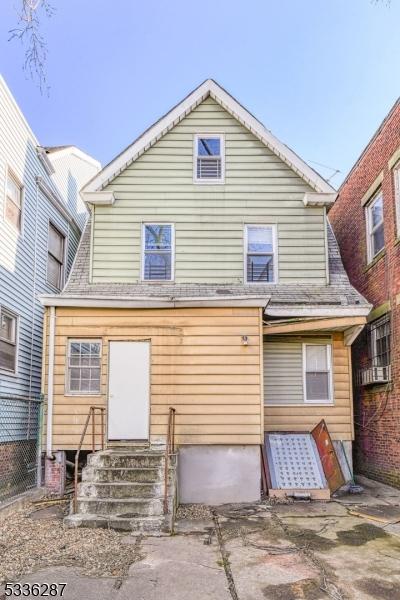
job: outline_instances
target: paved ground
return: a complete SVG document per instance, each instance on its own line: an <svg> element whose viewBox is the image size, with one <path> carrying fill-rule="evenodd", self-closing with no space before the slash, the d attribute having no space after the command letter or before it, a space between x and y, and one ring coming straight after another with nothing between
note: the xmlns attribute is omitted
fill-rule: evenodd
<svg viewBox="0 0 400 600"><path fill-rule="evenodd" d="M68 582L63 597L67 600L202 600L301 600L400 600L400 523L400 491L363 479L366 490L362 496L345 495L336 501L325 503L265 504L219 507L211 520L198 519L178 521L176 536L156 538L138 538L122 535L118 547L122 555L135 557L123 574L113 577L87 577L79 568L62 565L50 566L17 579L24 582ZM4 597L0 588L0 600Z"/></svg>

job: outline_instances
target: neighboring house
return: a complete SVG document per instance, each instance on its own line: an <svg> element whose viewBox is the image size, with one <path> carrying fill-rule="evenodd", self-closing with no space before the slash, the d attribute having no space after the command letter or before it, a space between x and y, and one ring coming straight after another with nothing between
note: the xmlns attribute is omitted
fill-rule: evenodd
<svg viewBox="0 0 400 600"><path fill-rule="evenodd" d="M354 344L353 361L355 376L356 465L359 472L393 485L400 486L400 397L399 393L400 377L399 349L398 342L400 335L400 173L400 98L395 104L349 173L339 191L339 196L329 214L340 248L341 254L351 282L373 305L374 309L368 318L368 327Z"/></svg>
<svg viewBox="0 0 400 600"><path fill-rule="evenodd" d="M87 211L79 195L79 189L100 170L100 164L89 156L72 147L62 152L47 150L40 145L30 128L4 80L0 76L0 324L0 398L11 398L7 405L3 402L0 408L3 428L0 442L9 441L22 434L28 406L17 402L18 398L39 397L41 389L43 308L37 296L44 293L59 293L64 285L74 259L83 227L87 218Z"/></svg>
<svg viewBox="0 0 400 600"><path fill-rule="evenodd" d="M49 459L57 452L58 462L50 477L62 472L63 452L76 451L90 404L107 408L107 445L151 442L152 447L165 444L169 406L176 408L176 439L179 449L179 492L182 502L221 502L254 500L260 496L260 448L266 431L309 431L324 417L334 440L344 442L350 461L353 430L350 345L364 325L370 306L349 283L325 211L336 199L336 191L214 81L208 79L104 168L82 191L91 213L69 281L60 296L43 296L47 322L46 394L49 414L46 429L46 448ZM91 449L91 436L87 435L82 449Z"/></svg>

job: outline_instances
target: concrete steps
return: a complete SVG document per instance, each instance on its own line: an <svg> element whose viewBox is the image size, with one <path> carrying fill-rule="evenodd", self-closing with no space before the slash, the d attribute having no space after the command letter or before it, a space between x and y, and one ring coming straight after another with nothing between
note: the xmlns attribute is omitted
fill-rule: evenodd
<svg viewBox="0 0 400 600"><path fill-rule="evenodd" d="M170 530L175 509L176 481L176 456L171 457L168 473L168 513L164 515L164 474L165 460L164 453L159 450L136 448L123 449L116 448L98 452L88 456L87 466L83 469L81 482L78 487L76 514L72 514L65 518L65 524L69 527L83 526L88 527L103 527L155 535Z"/></svg>

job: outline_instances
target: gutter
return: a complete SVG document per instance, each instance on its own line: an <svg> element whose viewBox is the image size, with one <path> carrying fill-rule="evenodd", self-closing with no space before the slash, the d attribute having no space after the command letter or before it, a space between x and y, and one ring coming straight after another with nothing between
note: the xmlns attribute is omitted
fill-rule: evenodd
<svg viewBox="0 0 400 600"><path fill-rule="evenodd" d="M237 306L260 307L265 308L270 299L270 296L229 295L214 297L176 297L126 296L111 297L107 296L77 296L43 295L39 298L43 306L55 307L57 306L80 307L128 308L158 308L193 307L228 307Z"/></svg>
<svg viewBox="0 0 400 600"><path fill-rule="evenodd" d="M333 317L356 316L360 316L367 317L371 310L372 305L368 304L363 306L357 305L350 305L334 307L319 306L315 305L311 307L298 306L290 307L268 307L265 312L265 316L282 317Z"/></svg>
<svg viewBox="0 0 400 600"><path fill-rule="evenodd" d="M63 204L61 197L55 192L51 188L45 181L42 177L38 176L36 178L36 182L39 188L49 201L61 214L67 221L71 225L72 225L81 232L82 228L80 224L73 218Z"/></svg>
<svg viewBox="0 0 400 600"><path fill-rule="evenodd" d="M53 421L53 411L54 389L54 363L55 341L55 328L56 310L54 306L50 306L49 325L49 344L48 348L49 358L48 383L47 415L46 440L46 454L47 458L54 460L52 449Z"/></svg>

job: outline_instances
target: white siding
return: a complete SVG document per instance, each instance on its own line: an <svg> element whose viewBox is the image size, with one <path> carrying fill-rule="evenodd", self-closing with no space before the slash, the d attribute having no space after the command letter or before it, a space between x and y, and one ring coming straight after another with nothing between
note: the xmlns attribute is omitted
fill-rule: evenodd
<svg viewBox="0 0 400 600"><path fill-rule="evenodd" d="M0 76L0 303L19 315L19 326L18 371L16 375L0 372L0 394L36 395L40 393L41 383L42 335L43 310L38 298L39 294L57 292L47 282L47 244L49 219L65 234L67 246L66 259L66 275L71 266L80 236L80 230L70 223L38 188L35 177L40 176L55 193L60 194L52 178L48 176L36 152L38 142L24 118L3 79ZM24 187L23 217L23 227L20 235L5 220L4 215L7 171L9 167L14 172ZM79 215L70 208L70 216L76 219Z"/></svg>

